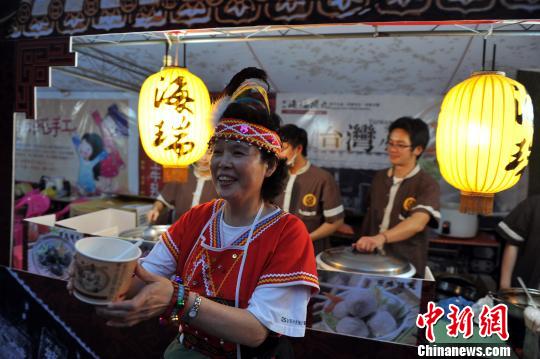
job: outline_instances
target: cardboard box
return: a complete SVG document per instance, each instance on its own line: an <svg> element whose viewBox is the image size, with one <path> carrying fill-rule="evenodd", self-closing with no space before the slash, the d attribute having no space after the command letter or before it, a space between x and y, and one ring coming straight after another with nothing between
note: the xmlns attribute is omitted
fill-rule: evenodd
<svg viewBox="0 0 540 359"><path fill-rule="evenodd" d="M70 205L70 217L74 217L95 212L106 209L119 209L135 213L136 226L148 225L148 221L146 215L152 208L153 204L153 201L140 199L117 197L113 197L109 198L101 198L79 203L74 203Z"/></svg>
<svg viewBox="0 0 540 359"><path fill-rule="evenodd" d="M24 244L26 250L27 268L30 272L54 278L67 279L67 270L75 253L75 242L84 237L95 236L105 236L116 237L122 232L136 227L136 212L116 209L107 209L63 220L57 222L54 214L25 219L28 225L28 229ZM140 249L147 254L155 243L145 241Z"/></svg>
<svg viewBox="0 0 540 359"><path fill-rule="evenodd" d="M62 227L75 230L78 232L92 235L103 236L118 236L118 234L126 230L136 227L136 213L124 210L110 208L70 218L53 223L52 226ZM30 222L32 219L28 219Z"/></svg>
<svg viewBox="0 0 540 359"><path fill-rule="evenodd" d="M136 215L136 220L137 226L144 226L149 224L148 218L147 217L147 213L153 208L153 204L129 204L121 207L118 209L124 210L131 211L135 213Z"/></svg>

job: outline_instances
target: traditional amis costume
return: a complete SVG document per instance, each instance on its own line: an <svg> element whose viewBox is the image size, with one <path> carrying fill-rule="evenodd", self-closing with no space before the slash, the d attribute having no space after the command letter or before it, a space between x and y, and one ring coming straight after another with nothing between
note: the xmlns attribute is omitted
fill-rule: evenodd
<svg viewBox="0 0 540 359"><path fill-rule="evenodd" d="M279 336L304 336L307 307L310 295L319 290L313 246L305 226L298 218L276 207L271 213L261 216L263 204L250 227L231 227L223 221L224 200L218 199L195 207L186 212L162 237L147 258L143 259L143 266L150 271L163 276L176 275L183 280L183 285L191 291L219 303L247 310L261 322L270 332L267 340L257 348L247 348L210 335L186 322L181 325L183 347L214 358L263 357L273 351L272 347ZM277 133L264 127L238 119L222 119L217 126L211 142L220 139L245 142L258 147L262 151L278 154L282 146ZM267 93L257 82L245 81L233 95L233 101L238 93L253 91Z"/></svg>
<svg viewBox="0 0 540 359"><path fill-rule="evenodd" d="M247 308L254 292L258 289L282 288L292 286L306 286L318 291L318 283L313 248L306 229L299 219L278 209L255 223L252 232L249 227L244 231L230 244L225 247L222 239L223 211L224 200L215 200L192 209L179 219L163 236L162 241L168 253L176 262L176 274L184 278L184 284L197 293L218 302L243 309ZM236 357L236 345L208 335L188 325L183 325L185 347L193 347L207 355L218 357ZM294 336L303 336L305 324L305 311L303 318L296 316L291 318L289 311L284 308L284 315L276 318L276 323L272 324L268 329L277 333ZM276 309L280 307L290 303L275 303ZM257 315L260 309L255 306L254 311Z"/></svg>

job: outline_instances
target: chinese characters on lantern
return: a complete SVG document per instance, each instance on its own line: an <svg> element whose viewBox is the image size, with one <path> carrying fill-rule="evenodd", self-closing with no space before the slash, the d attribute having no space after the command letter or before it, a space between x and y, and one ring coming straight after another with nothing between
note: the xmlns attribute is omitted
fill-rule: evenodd
<svg viewBox="0 0 540 359"><path fill-rule="evenodd" d="M186 82L182 76L178 76L163 87L156 88L154 95L154 106L157 110L162 105L174 106L174 110L181 116L175 116L174 121L166 121L160 118L159 123L155 125L156 130L153 143L155 147L163 146L165 150L172 150L179 158L189 153L196 147L194 142L184 140L188 135L188 129L191 124L190 120L185 116L186 112L192 114L192 111L188 108L188 104L194 101L190 96L186 88ZM161 83L165 79L161 77Z"/></svg>
<svg viewBox="0 0 540 359"><path fill-rule="evenodd" d="M501 340L507 340L509 336L507 325L507 306L503 304L499 304L490 308L486 305L483 306L478 318L479 334L482 337L489 337L493 335L498 335ZM474 313L469 305L461 310L455 305L450 303L449 307L450 311L447 316L450 323L446 326L447 335L451 337L457 337L459 333L462 333L464 338L470 338L473 334L473 323ZM418 315L416 322L417 327L426 329L426 339L432 343L435 341L434 327L444 314L444 310L433 303L429 301L426 313Z"/></svg>
<svg viewBox="0 0 540 359"><path fill-rule="evenodd" d="M513 160L509 163L507 165L504 169L508 171L516 169L520 164L523 160L523 148L525 145L526 141L524 138L521 142L516 144L518 148L517 152L513 154L512 153ZM514 175L519 176L524 172L525 168L526 167L524 167Z"/></svg>

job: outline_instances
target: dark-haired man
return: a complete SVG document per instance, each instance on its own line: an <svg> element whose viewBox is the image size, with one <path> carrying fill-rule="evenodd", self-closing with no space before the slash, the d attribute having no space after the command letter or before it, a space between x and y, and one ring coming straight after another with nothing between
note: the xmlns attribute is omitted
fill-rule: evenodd
<svg viewBox="0 0 540 359"><path fill-rule="evenodd" d="M527 288L540 289L540 263L537 258L540 250L540 195L535 195L527 198L521 202L497 225L496 234L505 242L500 271L500 289L506 289L520 286L517 278L521 277ZM509 327L513 329L513 343L520 343L523 338L524 358L538 358L540 354L540 310L529 304L524 313L525 325L528 330L519 326L519 321L515 318L509 318Z"/></svg>
<svg viewBox="0 0 540 359"><path fill-rule="evenodd" d="M289 170L289 175L285 190L276 200L276 204L285 211L296 215L305 223L314 244L316 254L329 247L328 237L333 233L343 224L344 210L339 189L331 173L311 164L307 158L307 151L308 141L306 131L292 124L280 127L280 135L282 142L282 148L281 157L286 159Z"/></svg>
<svg viewBox="0 0 540 359"><path fill-rule="evenodd" d="M387 143L387 153L392 166L388 169L377 172L373 179L369 197L369 205L361 230L362 235L353 245L357 250L371 252L378 248L384 247L389 254L403 257L411 262L415 266L418 277L423 277L427 259L428 242L426 228L428 224L435 226L440 218L439 207L439 196L440 192L438 183L418 166L417 162L428 144L429 138L429 130L426 124L421 120L408 117L403 117L396 120L390 125Z"/></svg>

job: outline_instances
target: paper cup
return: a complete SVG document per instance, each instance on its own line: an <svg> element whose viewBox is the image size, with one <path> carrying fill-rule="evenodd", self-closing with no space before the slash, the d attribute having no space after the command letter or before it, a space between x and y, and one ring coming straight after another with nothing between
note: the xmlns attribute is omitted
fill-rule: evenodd
<svg viewBox="0 0 540 359"><path fill-rule="evenodd" d="M123 298L130 286L133 274L136 267L138 258L141 256L141 250L128 241L116 238L104 237L88 237L80 240L75 243L75 247L76 251L74 263L74 275L73 279L74 295L80 300L89 304L104 305ZM115 259L121 254L130 247L132 247L130 251L123 256L122 259Z"/></svg>

